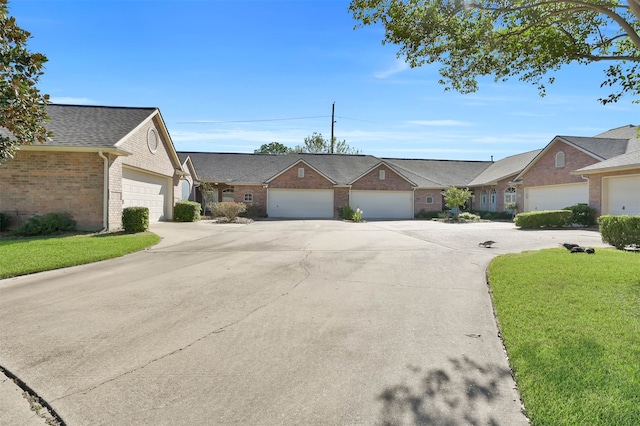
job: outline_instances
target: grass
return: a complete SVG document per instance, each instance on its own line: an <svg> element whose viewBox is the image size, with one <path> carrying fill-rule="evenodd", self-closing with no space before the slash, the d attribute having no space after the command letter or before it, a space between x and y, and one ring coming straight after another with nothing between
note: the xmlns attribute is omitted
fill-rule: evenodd
<svg viewBox="0 0 640 426"><path fill-rule="evenodd" d="M149 232L130 234L125 233L72 235L21 238L13 237L0 237L0 279L94 262L121 256L130 253L144 249L159 242L161 237Z"/></svg>
<svg viewBox="0 0 640 426"><path fill-rule="evenodd" d="M490 284L498 321L517 384L532 425L640 425L640 255L616 250L598 249L594 255L572 254L563 248L501 256L493 260L489 268Z"/></svg>

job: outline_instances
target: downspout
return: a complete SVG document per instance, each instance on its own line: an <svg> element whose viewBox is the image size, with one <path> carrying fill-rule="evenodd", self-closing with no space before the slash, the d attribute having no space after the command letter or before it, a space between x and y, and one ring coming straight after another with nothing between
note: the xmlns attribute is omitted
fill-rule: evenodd
<svg viewBox="0 0 640 426"><path fill-rule="evenodd" d="M99 232L102 233L107 232L109 224L108 217L108 213L109 211L108 206L109 196L108 198L109 184L109 178L108 174L109 166L109 158L104 155L101 149L98 153L99 157L103 159L104 168L103 175L103 229Z"/></svg>

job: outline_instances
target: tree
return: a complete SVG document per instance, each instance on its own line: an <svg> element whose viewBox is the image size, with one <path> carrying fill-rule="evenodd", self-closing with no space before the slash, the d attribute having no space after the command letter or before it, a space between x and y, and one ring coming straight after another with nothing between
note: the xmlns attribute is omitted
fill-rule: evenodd
<svg viewBox="0 0 640 426"><path fill-rule="evenodd" d="M533 1L481 0L352 0L349 9L361 26L381 23L385 29L384 42L400 45L398 56L404 56L411 67L434 63L440 63L441 84L465 94L478 90L477 76L493 76L496 81L504 81L513 77L536 85L542 97L546 91L545 84L554 82L553 76L544 79L548 72L556 71L570 63L588 64L598 62L611 64L605 71L605 79L601 86L616 87L608 97L598 100L604 104L617 101L625 92L637 97L640 93L640 22L640 0L537 0Z"/></svg>
<svg viewBox="0 0 640 426"><path fill-rule="evenodd" d="M259 154L286 154L292 152L292 149L278 142L273 142L268 144L264 144L258 149L253 152Z"/></svg>
<svg viewBox="0 0 640 426"><path fill-rule="evenodd" d="M315 153L344 154L360 154L361 152L359 149L350 147L345 140L337 141L335 137L333 139L333 147L330 141L324 138L321 133L314 132L309 136L304 139L304 145L300 146L296 146L293 150L295 152Z"/></svg>
<svg viewBox="0 0 640 426"><path fill-rule="evenodd" d="M42 143L53 135L44 128L44 123L47 118L45 106L49 99L49 95L41 95L36 86L47 58L39 53L31 53L27 50L26 42L31 37L30 33L18 27L14 17L9 16L7 0L0 0L0 126L10 132L0 132L0 163L13 157L20 145L36 142Z"/></svg>
<svg viewBox="0 0 640 426"><path fill-rule="evenodd" d="M454 186L449 188L443 192L446 207L447 207L453 210L457 221L461 208L464 206L468 199L472 196L472 192L467 188L463 189Z"/></svg>

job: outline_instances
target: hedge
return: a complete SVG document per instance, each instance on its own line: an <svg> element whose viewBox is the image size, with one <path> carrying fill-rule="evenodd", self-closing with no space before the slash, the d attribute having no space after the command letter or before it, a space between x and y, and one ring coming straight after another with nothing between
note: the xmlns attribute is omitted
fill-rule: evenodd
<svg viewBox="0 0 640 426"><path fill-rule="evenodd" d="M175 204L174 209L174 220L178 222L193 222L197 221L201 219L201 212L202 208L200 203L192 201L180 201Z"/></svg>
<svg viewBox="0 0 640 426"><path fill-rule="evenodd" d="M142 232L146 231L149 227L149 209L146 207L127 207L123 209L122 218L122 222L124 230L131 233Z"/></svg>
<svg viewBox="0 0 640 426"><path fill-rule="evenodd" d="M631 246L640 247L640 216L619 215L621 216L605 215L599 217L598 221L600 226L600 230L602 241L611 245L618 249L623 249L627 246Z"/></svg>
<svg viewBox="0 0 640 426"><path fill-rule="evenodd" d="M570 210L548 210L546 211L541 211L520 213L515 216L515 225L524 229L535 229L543 227L562 227L570 225L573 217L573 212Z"/></svg>

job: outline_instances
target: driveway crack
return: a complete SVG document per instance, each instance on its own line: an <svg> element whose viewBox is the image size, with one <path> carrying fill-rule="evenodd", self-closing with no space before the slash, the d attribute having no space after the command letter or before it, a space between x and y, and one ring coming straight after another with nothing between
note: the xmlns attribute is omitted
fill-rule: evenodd
<svg viewBox="0 0 640 426"><path fill-rule="evenodd" d="M195 340L184 346L163 355L150 360L144 364L101 382L89 388L70 393L54 399L50 402L58 401L76 395L86 395L98 388L102 386L120 379L121 378L144 369L150 365L181 352L208 338L213 335L221 333L234 326L242 322L257 312L272 304L283 297L288 295L291 291L295 289L310 276L310 272L304 264L312 252L308 251L298 264L305 273L303 277L293 284L290 290L275 297L269 301L255 308L238 319L214 330Z"/></svg>

